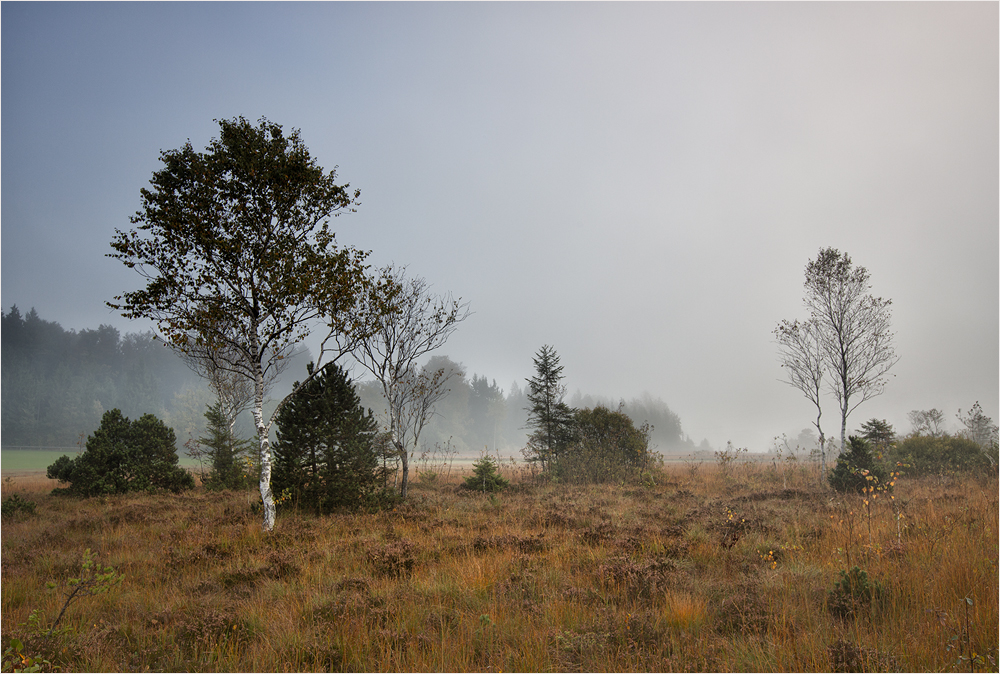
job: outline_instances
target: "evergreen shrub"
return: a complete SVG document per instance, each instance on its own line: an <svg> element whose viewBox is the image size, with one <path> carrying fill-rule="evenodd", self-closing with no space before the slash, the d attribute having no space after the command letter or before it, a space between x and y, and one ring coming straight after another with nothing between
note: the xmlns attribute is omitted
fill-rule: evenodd
<svg viewBox="0 0 1000 674"><path fill-rule="evenodd" d="M192 474L179 466L174 431L152 414L147 414L132 422L116 408L104 413L100 427L87 439L85 451L74 460L64 455L48 467L47 476L70 486L57 491L85 497L162 489L178 492L195 487Z"/></svg>
<svg viewBox="0 0 1000 674"><path fill-rule="evenodd" d="M463 485L466 489L491 493L501 491L509 486L509 481L500 474L498 461L489 455L484 455L473 464L473 474L466 477Z"/></svg>
<svg viewBox="0 0 1000 674"><path fill-rule="evenodd" d="M873 451L870 443L862 438L850 436L847 450L837 460L836 465L829 477L829 483L837 492L849 492L862 493L866 488L873 487L878 488L882 487L889 488L888 470L878 459Z"/></svg>
<svg viewBox="0 0 1000 674"><path fill-rule="evenodd" d="M335 364L330 364L285 402L277 418L278 438L274 448L272 488L277 495L288 491L292 503L320 514L342 509L379 508L392 501L386 497L379 470L380 455L378 427L371 410L365 411L356 392L345 371ZM307 369L312 373L311 362Z"/></svg>

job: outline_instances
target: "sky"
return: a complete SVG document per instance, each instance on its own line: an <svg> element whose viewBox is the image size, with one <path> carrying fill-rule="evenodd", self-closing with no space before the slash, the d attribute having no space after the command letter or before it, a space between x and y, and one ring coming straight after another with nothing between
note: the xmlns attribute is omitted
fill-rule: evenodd
<svg viewBox="0 0 1000 674"><path fill-rule="evenodd" d="M998 3L650 3L1 3L0 302L76 330L110 324L125 332L145 331L152 324L120 318L104 302L142 285L139 275L107 256L115 229L126 230L163 150L206 145L219 134L216 119L264 118L300 132L316 161L362 192L359 210L332 221L339 243L368 251L373 265L397 264L468 303L473 313L439 352L507 389L533 375L532 357L545 343L556 348L569 392L628 399L647 392L667 402L692 440L766 451L776 435L796 435L816 417L811 403L782 379L772 331L782 319L802 318L804 267L824 247L838 248L871 273L872 294L890 299L898 360L884 394L861 405L847 421L852 430L874 416L908 432L907 412L938 407L957 431L956 413L979 401L987 415L1000 419L1000 275ZM827 435L840 429L832 396L823 417Z"/></svg>

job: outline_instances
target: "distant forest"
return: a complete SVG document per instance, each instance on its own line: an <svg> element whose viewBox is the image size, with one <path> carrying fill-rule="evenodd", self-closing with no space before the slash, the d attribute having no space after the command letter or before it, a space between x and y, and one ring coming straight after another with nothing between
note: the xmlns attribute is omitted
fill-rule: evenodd
<svg viewBox="0 0 1000 674"><path fill-rule="evenodd" d="M131 419L152 412L175 430L179 451L186 440L203 434L205 407L214 402L206 384L151 332L122 334L110 325L76 331L63 329L57 322L43 320L33 308L23 317L16 305L0 317L0 412L0 433L4 447L75 447L98 427L103 413L116 407ZM463 456L486 450L516 455L527 439L527 386L514 381L506 392L484 375L468 376L463 366L444 356L434 356L424 367L452 371L448 395L436 406L436 414L421 436L421 444L428 452L450 450ZM661 400L647 395L624 402L624 410L638 425L648 421L652 425L651 446L657 451L676 455L710 448L704 441L698 447L683 433L679 417ZM279 398L290 390L292 380L304 378L309 355L303 352L294 358L273 393ZM361 381L354 383L364 405L382 415L386 403L374 382ZM566 400L570 406L580 408L602 405L616 410L622 401L577 393ZM245 438L254 434L249 415L236 427Z"/></svg>
<svg viewBox="0 0 1000 674"><path fill-rule="evenodd" d="M56 322L42 320L33 308L23 318L16 305L3 315L0 330L0 392L2 396L2 440L5 447L20 446L71 447L77 444L81 433L88 434L97 428L105 411L117 408L132 419L150 411L164 420L177 407L177 394L200 384L199 378L151 332L120 335L118 329L103 324L95 330L66 331Z"/></svg>

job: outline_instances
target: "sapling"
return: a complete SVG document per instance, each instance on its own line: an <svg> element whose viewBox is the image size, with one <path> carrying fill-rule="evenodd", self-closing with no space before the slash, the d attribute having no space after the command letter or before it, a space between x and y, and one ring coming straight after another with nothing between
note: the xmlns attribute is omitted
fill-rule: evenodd
<svg viewBox="0 0 1000 674"><path fill-rule="evenodd" d="M101 594L120 584L124 577L113 568L109 566L103 567L96 562L96 556L88 547L84 553L81 574L80 578L72 578L67 581L66 601L46 635L51 636L71 603L81 597ZM47 584L50 589L54 589L56 585L53 581Z"/></svg>

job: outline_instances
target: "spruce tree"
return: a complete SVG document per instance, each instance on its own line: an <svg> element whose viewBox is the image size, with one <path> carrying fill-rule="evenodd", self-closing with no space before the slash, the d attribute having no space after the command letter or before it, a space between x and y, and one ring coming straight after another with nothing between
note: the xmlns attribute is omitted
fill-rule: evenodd
<svg viewBox="0 0 1000 674"><path fill-rule="evenodd" d="M570 446L574 440L574 410L564 403L565 387L561 385L563 367L559 363L559 358L553 347L544 344L533 360L536 371L536 375L527 381L529 387L528 400L531 404L528 419L528 428L535 430L529 437L529 443L524 452L528 460L540 462L544 469L559 458Z"/></svg>
<svg viewBox="0 0 1000 674"><path fill-rule="evenodd" d="M237 438L223 412L221 401L209 407L205 414L208 424L206 437L199 438L198 442L207 448L206 454L211 468L209 473L204 477L203 482L207 489L240 489L255 481L257 476L248 477L244 474L242 458L253 449L251 441Z"/></svg>
<svg viewBox="0 0 1000 674"><path fill-rule="evenodd" d="M319 514L341 508L355 508L371 502L381 488L378 478L378 456L374 442L377 432L377 425L370 410L365 412L355 391L344 370L334 363L324 368L284 404L277 418L278 429L273 480L274 490L279 493L288 488L294 502ZM308 368L311 375L313 367L311 363Z"/></svg>

